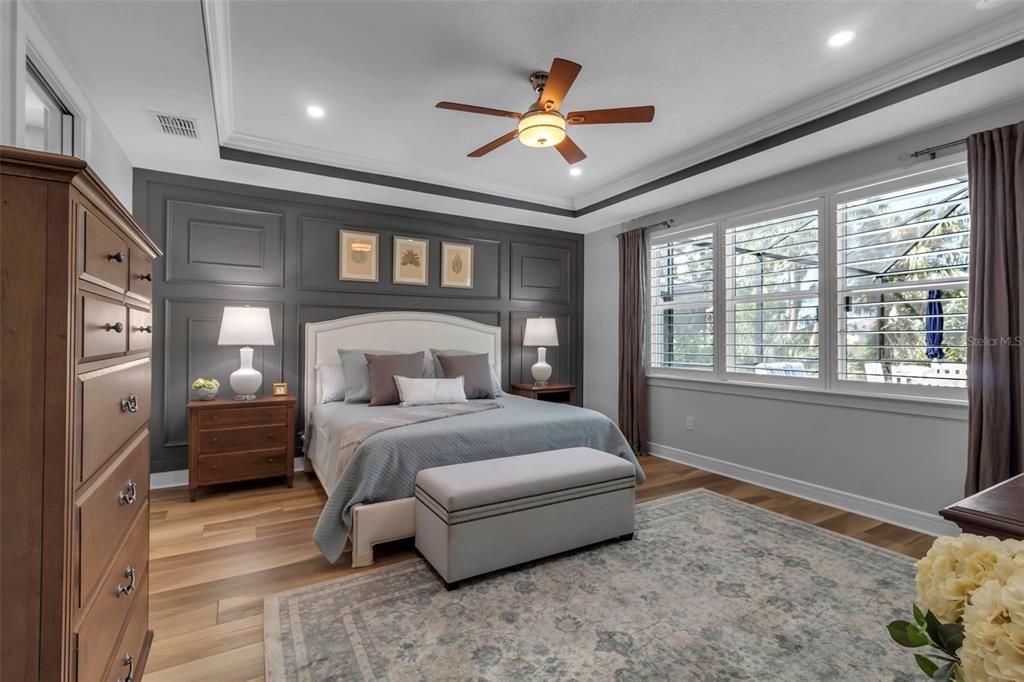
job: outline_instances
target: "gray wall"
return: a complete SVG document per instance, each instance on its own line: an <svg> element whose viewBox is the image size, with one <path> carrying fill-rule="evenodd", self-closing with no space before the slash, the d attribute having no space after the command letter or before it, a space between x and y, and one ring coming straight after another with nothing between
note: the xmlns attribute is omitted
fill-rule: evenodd
<svg viewBox="0 0 1024 682"><path fill-rule="evenodd" d="M739 388L722 393L721 386L674 380L655 380L650 388L650 439L656 451L683 456L693 453L725 463L869 499L928 514L961 497L965 469L967 436L965 408L921 410L914 405L873 400L794 400L794 393ZM683 225L833 186L910 166L906 156L909 151L965 137L969 133L1013 123L1024 115L1021 99L1007 105L929 131L893 141L727 191L585 236L586 276L584 374L584 405L615 418L617 407L617 232L637 226L649 225L670 217ZM694 431L685 430L685 416L694 416Z"/></svg>
<svg viewBox="0 0 1024 682"><path fill-rule="evenodd" d="M153 471L179 470L187 466L186 404L191 380L199 376L217 378L222 383L222 397L232 395L226 379L238 365L238 348L215 345L224 304L257 304L270 306L277 346L256 349L254 365L263 373L265 392L274 381L287 381L291 393L301 397L303 324L386 310L418 310L452 314L503 328L503 384L527 380L537 351L521 347L522 331L528 316L555 317L561 345L548 351L556 380L582 385L582 237L574 234L173 175L136 169L134 183L135 217L166 253L154 271L154 313L152 449ZM380 234L379 284L338 280L339 230L343 227ZM396 235L429 239L429 285L425 287L392 284L392 237ZM474 244L474 289L453 289L440 287L440 252L442 240Z"/></svg>

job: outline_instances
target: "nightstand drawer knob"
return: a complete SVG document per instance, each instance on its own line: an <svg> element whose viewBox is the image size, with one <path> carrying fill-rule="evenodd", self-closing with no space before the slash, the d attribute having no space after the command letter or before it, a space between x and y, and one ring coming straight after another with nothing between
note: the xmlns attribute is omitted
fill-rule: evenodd
<svg viewBox="0 0 1024 682"><path fill-rule="evenodd" d="M274 463L278 460L277 459L276 457L268 457L268 463Z"/></svg>
<svg viewBox="0 0 1024 682"><path fill-rule="evenodd" d="M103 329L106 331L113 331L117 333L121 333L123 331L124 327L123 323L117 322L112 324L108 323L104 324Z"/></svg>

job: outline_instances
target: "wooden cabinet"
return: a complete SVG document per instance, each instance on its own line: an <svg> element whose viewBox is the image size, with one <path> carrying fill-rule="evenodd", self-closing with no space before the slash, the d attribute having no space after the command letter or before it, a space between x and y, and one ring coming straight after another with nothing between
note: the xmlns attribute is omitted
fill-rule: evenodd
<svg viewBox="0 0 1024 682"><path fill-rule="evenodd" d="M942 517L958 525L963 532L1006 539L1024 540L1024 473L989 488L945 508L939 512Z"/></svg>
<svg viewBox="0 0 1024 682"><path fill-rule="evenodd" d="M0 403L2 407L0 473L0 597L4 618L0 634L0 680L38 680L53 682L141 679L152 636L148 628L149 455L151 287L135 273L150 272L159 250L81 159L0 146L0 258L2 325Z"/></svg>
<svg viewBox="0 0 1024 682"><path fill-rule="evenodd" d="M288 486L292 487L294 458L296 397L291 396L264 396L251 401L218 400L212 401L193 401L188 403L189 427L189 490L191 500L195 501L197 488L206 485L281 476L286 478Z"/></svg>
<svg viewBox="0 0 1024 682"><path fill-rule="evenodd" d="M531 384L511 384L509 392L514 395L542 401L575 404L576 400L576 386L571 384L549 384L545 386L535 386Z"/></svg>

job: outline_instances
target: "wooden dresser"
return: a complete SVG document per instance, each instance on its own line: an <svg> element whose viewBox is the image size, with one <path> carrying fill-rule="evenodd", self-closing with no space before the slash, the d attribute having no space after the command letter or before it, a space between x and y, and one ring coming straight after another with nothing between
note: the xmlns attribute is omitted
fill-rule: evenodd
<svg viewBox="0 0 1024 682"><path fill-rule="evenodd" d="M285 477L289 488L293 486L294 472L295 414L297 399L293 396L263 396L251 401L221 400L189 402L187 406L189 418L189 491L191 500L195 501L197 488L201 486L279 476Z"/></svg>
<svg viewBox="0 0 1024 682"><path fill-rule="evenodd" d="M150 346L153 335L151 300L153 261L160 252L96 175L80 159L0 146L0 317L0 434L2 438L0 474L0 679L25 681L139 682L153 635L148 626Z"/></svg>

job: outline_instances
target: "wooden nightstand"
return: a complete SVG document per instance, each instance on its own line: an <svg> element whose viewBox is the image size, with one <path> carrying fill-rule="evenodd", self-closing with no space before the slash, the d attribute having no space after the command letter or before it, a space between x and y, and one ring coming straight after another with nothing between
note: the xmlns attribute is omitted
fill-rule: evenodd
<svg viewBox="0 0 1024 682"><path fill-rule="evenodd" d="M294 474L295 412L297 401L294 396L264 396L250 401L221 400L207 401L190 401L187 406L189 418L189 494L192 501L196 499L197 488L201 486L279 476L286 476L288 487L292 487Z"/></svg>
<svg viewBox="0 0 1024 682"><path fill-rule="evenodd" d="M519 396L544 401L562 403L576 403L576 386L571 384L557 384L553 383L539 387L532 384L519 383L511 385L509 393Z"/></svg>

